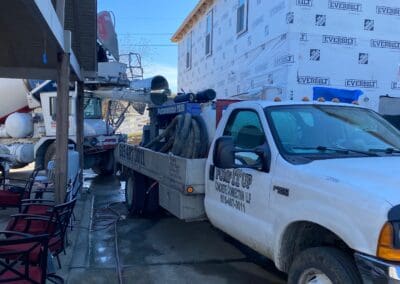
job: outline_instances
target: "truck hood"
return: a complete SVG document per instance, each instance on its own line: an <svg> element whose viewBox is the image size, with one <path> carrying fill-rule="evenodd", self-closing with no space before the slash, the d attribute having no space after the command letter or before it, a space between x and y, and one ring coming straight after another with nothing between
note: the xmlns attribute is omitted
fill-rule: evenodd
<svg viewBox="0 0 400 284"><path fill-rule="evenodd" d="M400 156L387 156L383 157L352 158L340 159L336 159L318 160L306 165L305 164L306 171L313 175L321 175L327 180L340 184L346 185L351 188L363 194L367 194L371 197L374 196L385 200L392 205L400 204Z"/></svg>

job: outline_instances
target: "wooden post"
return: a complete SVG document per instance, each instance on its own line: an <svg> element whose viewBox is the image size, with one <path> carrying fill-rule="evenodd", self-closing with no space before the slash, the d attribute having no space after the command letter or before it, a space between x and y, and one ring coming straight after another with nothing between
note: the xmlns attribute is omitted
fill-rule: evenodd
<svg viewBox="0 0 400 284"><path fill-rule="evenodd" d="M69 86L70 64L70 53L60 53L58 57L57 93L56 108L56 152L55 185L55 201L57 205L64 202L68 180L68 139L69 117Z"/></svg>
<svg viewBox="0 0 400 284"><path fill-rule="evenodd" d="M84 83L82 82L78 82L77 87L78 88L76 104L77 118L76 122L77 124L77 150L79 154L79 170L83 170L84 166L84 149L83 145L84 141ZM81 171L79 178L81 186L82 184L83 186L83 172Z"/></svg>

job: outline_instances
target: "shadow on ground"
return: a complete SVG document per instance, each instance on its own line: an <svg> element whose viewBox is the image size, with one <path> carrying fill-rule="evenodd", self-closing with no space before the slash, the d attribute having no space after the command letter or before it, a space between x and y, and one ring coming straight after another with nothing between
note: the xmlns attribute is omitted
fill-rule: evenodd
<svg viewBox="0 0 400 284"><path fill-rule="evenodd" d="M198 222L186 223L164 213L154 218L135 218L129 216L124 204L124 193L118 180L112 177L98 177L89 172L85 172L85 182L75 210L74 230L68 233L69 244L67 248L67 254L61 256L62 268L57 273L65 278L68 283L94 283L98 284L129 283L141 284L156 283L285 283L285 276L275 269L273 263L214 228L207 222ZM0 226L5 227L10 215L17 213L17 209L0 210ZM14 177L23 177L29 175L29 171L20 171L13 173Z"/></svg>

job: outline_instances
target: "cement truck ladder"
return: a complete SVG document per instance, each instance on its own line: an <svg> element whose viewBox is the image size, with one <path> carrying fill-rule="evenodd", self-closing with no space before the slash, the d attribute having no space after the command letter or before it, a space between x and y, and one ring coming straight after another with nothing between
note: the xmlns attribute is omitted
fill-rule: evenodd
<svg viewBox="0 0 400 284"><path fill-rule="evenodd" d="M132 105L132 103L117 101L119 100L110 100L108 103L108 108L106 118L107 123L111 126L114 132L116 132L125 120L126 117L132 109L129 107L133 105L133 109L140 113L144 112L145 105L138 104ZM142 59L140 53L128 52L130 53L120 55L120 61L127 64L127 76L130 81L137 80L144 80L144 71L142 65Z"/></svg>

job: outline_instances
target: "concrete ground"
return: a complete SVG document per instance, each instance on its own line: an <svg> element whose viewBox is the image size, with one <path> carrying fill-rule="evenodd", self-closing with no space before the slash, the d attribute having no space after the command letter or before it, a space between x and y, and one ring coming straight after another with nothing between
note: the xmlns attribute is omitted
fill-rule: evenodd
<svg viewBox="0 0 400 284"><path fill-rule="evenodd" d="M65 278L67 283L139 283L285 283L285 276L275 269L273 263L214 228L207 222L198 222L186 223L166 214L150 219L129 217L124 203L124 194L119 181L112 177L99 177L86 172L84 188L77 204L73 231L69 233L70 244L67 249L67 255L61 257L63 266L57 273ZM10 210L0 211L0 221L2 224L10 213Z"/></svg>

